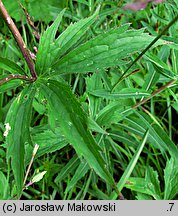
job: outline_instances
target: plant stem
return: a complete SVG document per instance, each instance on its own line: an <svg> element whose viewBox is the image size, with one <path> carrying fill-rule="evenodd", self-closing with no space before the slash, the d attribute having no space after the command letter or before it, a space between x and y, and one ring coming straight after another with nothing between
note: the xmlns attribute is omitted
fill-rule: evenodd
<svg viewBox="0 0 178 216"><path fill-rule="evenodd" d="M24 42L22 37L15 24L11 18L2 2L2 0L0 0L0 11L4 20L7 24L8 27L11 31L21 51L26 61L30 71L32 78L28 78L31 80L29 81L35 81L37 78L33 61L30 55L30 53ZM20 79L22 79L21 77Z"/></svg>
<svg viewBox="0 0 178 216"><path fill-rule="evenodd" d="M149 100L153 97L158 94L164 90L177 81L178 80L172 80L170 81L166 84L154 92L147 98L146 98L143 100L134 105L132 108L136 108L141 105L148 101Z"/></svg>
<svg viewBox="0 0 178 216"><path fill-rule="evenodd" d="M26 81L30 81L30 82L35 80L33 79L35 78L26 76L19 74L12 74L0 80L0 85L1 85L11 80L16 79L21 79Z"/></svg>

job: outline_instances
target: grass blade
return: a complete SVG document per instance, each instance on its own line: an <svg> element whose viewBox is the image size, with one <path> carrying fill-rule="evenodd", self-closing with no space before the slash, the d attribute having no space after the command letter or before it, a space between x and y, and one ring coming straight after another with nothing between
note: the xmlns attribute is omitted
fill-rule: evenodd
<svg viewBox="0 0 178 216"><path fill-rule="evenodd" d="M101 97L112 100L116 100L122 98L126 99L127 98L139 98L144 96L145 97L150 95L151 94L146 91L141 89L131 88L125 88L120 91L118 92L112 92L108 90L104 89L99 89L91 91L89 93L95 96L100 97Z"/></svg>
<svg viewBox="0 0 178 216"><path fill-rule="evenodd" d="M24 70L18 65L14 62L6 58L0 57L0 68L9 72L13 74L21 74L25 75L26 74Z"/></svg>
<svg viewBox="0 0 178 216"><path fill-rule="evenodd" d="M121 192L126 182L130 176L137 162L140 155L147 140L148 134L149 134L149 130L147 130L144 135L143 140L139 147L137 149L133 157L129 163L128 167L127 167L122 176L117 184L118 190ZM118 195L114 192L113 192L110 198L112 199L116 199Z"/></svg>

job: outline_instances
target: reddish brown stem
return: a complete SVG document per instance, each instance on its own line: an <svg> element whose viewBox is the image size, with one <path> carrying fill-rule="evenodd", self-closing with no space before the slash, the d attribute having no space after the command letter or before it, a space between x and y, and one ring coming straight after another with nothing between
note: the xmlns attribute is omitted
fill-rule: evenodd
<svg viewBox="0 0 178 216"><path fill-rule="evenodd" d="M161 92L171 85L177 81L178 80L172 80L170 81L165 85L160 88L154 92L147 98L146 98L143 100L134 105L133 108L137 108L139 106L143 104L149 100L153 97Z"/></svg>
<svg viewBox="0 0 178 216"><path fill-rule="evenodd" d="M3 18L7 24L8 27L11 31L21 51L26 61L29 68L30 72L32 76L31 82L32 81L36 80L37 76L35 70L34 64L32 59L30 55L30 53L25 44L22 37L15 24L8 13L2 2L2 0L0 0L0 11L1 13Z"/></svg>
<svg viewBox="0 0 178 216"><path fill-rule="evenodd" d="M30 77L18 74L12 74L0 80L0 85L1 85L11 80L16 79L21 79L26 81L30 81L31 82L35 80L34 77Z"/></svg>

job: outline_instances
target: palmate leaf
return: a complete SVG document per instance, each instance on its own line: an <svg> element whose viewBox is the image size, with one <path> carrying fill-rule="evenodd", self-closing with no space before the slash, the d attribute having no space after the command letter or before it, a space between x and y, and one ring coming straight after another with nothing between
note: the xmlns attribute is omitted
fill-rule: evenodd
<svg viewBox="0 0 178 216"><path fill-rule="evenodd" d="M24 159L25 147L25 143L31 143L31 140L29 132L30 123L32 107L32 103L35 93L35 88L31 85L30 85L24 89L13 102L8 112L6 119L6 130L4 134L6 136L7 152L7 160L11 159L11 163L17 187L17 191L18 197L20 196L23 185L24 173Z"/></svg>
<svg viewBox="0 0 178 216"><path fill-rule="evenodd" d="M72 145L76 151L79 157L84 157L90 167L94 169L97 174L107 182L112 185L114 184L114 180L109 172L106 167L106 164L100 153L101 149L97 144L88 129L87 124L87 116L80 106L74 95L72 93L70 89L66 84L57 82L58 81L50 80L47 81L43 80L40 83L40 90L47 100L57 119L59 119L61 128L63 133L66 138Z"/></svg>
<svg viewBox="0 0 178 216"><path fill-rule="evenodd" d="M133 53L142 50L147 46L153 41L154 37L151 36L145 33L143 33L143 29L139 30L126 30L129 28L129 24L125 24L119 28L111 30L98 36L82 45L77 48L66 55L61 59L54 64L52 74L73 73L80 73L93 72L100 68L104 68L118 65L123 63L122 59L124 59L129 56ZM162 40L158 40L154 45L154 47L165 43L166 42Z"/></svg>
<svg viewBox="0 0 178 216"><path fill-rule="evenodd" d="M82 20L76 23L71 25L56 39L55 40L55 36L65 10L62 11L58 16L52 25L45 31L40 40L40 44L37 57L36 65L36 69L38 73L43 73L51 69L52 64L59 58L77 42L81 37L88 29L90 25L94 22L98 14L99 8L98 8L94 14L90 17Z"/></svg>

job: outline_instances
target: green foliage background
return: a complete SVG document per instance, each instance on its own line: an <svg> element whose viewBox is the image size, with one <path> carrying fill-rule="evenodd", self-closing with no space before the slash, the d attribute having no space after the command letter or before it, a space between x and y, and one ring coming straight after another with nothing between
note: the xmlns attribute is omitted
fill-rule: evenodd
<svg viewBox="0 0 178 216"><path fill-rule="evenodd" d="M167 34L162 36L143 57L127 72L140 71L125 78L113 89L115 84L130 64L152 41L158 34L174 17L178 10L178 1L167 1L158 5L147 5L146 9L135 12L123 10L124 1L79 0L57 1L20 1L34 20L36 26L41 34L40 41L35 37L33 31L26 21L24 13L15 0L10 5L8 0L3 0L10 14L14 19L28 47L32 52L35 45L38 50L36 54L35 66L38 77L34 83L30 83L16 79L0 85L0 199L24 198L29 199L119 199L122 195L126 199L176 199L178 191L178 161L177 138L177 124L176 120L178 108L177 91L178 53L177 22L170 28ZM0 78L2 79L9 74L23 74L30 76L27 66L12 36L4 22L0 18ZM25 171L30 161L35 143L40 145L28 177L28 182L39 172L47 171L40 182L35 182L25 190L24 185ZM134 109L134 105L147 97L151 99ZM165 84L173 80L173 84L166 88ZM10 126L9 131L5 128L5 124ZM7 136L2 135L6 130ZM162 91L158 90L162 87Z"/></svg>

